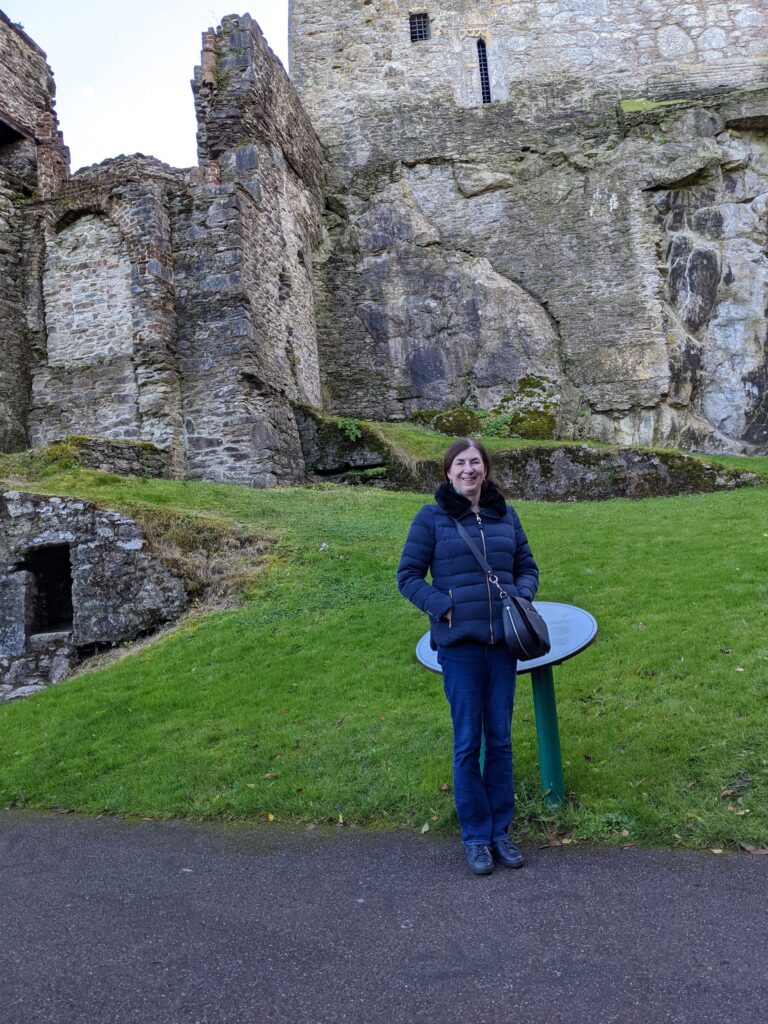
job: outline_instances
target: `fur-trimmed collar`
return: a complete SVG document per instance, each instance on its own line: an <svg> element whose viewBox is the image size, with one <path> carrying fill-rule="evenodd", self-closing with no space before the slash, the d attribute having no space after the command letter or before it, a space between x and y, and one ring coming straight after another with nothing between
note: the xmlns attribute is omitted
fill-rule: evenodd
<svg viewBox="0 0 768 1024"><path fill-rule="evenodd" d="M435 494L435 499L438 505L449 515L459 519L471 511L471 503L468 499L455 491L451 484L446 482L440 485ZM480 507L482 511L490 513L501 518L506 514L507 510L506 502L502 493L492 481L486 480L482 484L480 499Z"/></svg>

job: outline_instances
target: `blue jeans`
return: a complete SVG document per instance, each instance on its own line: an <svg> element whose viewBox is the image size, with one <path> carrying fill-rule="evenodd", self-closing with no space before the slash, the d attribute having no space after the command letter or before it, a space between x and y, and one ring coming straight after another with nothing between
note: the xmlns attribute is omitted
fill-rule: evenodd
<svg viewBox="0 0 768 1024"><path fill-rule="evenodd" d="M511 745L511 723L516 681L516 660L504 644L490 645L469 641L455 646L438 648L438 660L442 668L445 692L450 706L454 737L453 764L454 794L463 845L489 844L506 835L514 814L514 786ZM483 734L485 738L485 765L481 773L480 753Z"/></svg>

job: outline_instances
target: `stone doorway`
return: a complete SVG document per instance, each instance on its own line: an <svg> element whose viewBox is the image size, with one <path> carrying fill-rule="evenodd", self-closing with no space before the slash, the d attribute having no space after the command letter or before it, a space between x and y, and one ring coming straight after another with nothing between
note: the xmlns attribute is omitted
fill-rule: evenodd
<svg viewBox="0 0 768 1024"><path fill-rule="evenodd" d="M71 631L73 624L72 578L70 548L68 544L63 544L35 548L25 553L24 566L30 573L32 578L30 582L31 614L29 628L30 635L45 633Z"/></svg>

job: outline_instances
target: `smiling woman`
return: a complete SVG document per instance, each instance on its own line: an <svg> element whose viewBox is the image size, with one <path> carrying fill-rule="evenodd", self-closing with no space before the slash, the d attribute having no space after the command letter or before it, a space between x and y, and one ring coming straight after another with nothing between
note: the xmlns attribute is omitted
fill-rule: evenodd
<svg viewBox="0 0 768 1024"><path fill-rule="evenodd" d="M511 721L516 679L516 660L504 642L501 598L492 592L489 580L456 528L459 522L491 567L505 591L532 600L538 587L538 570L517 513L508 504L490 476L490 459L482 443L464 438L451 445L443 456L444 482L435 493L436 504L422 506L411 525L398 568L398 586L402 594L430 617L432 644L437 650L453 726L453 770L456 807L469 869L477 875L489 874L497 863L514 869L524 865L523 854L507 839L515 808L511 740ZM480 752L485 743L485 763L481 769Z"/></svg>
<svg viewBox="0 0 768 1024"><path fill-rule="evenodd" d="M173 166L184 167L197 163L194 106L189 83L195 65L199 62L201 33L209 26L217 24L238 5L216 0L164 0L160 3L141 2L130 5L106 5L96 0L77 0L73 3L58 5L39 0L7 0L4 9L11 20L22 24L26 33L45 51L56 80L60 123L72 155L72 170L124 153L138 152L155 156ZM288 66L288 0L251 0L242 7L252 13L284 67Z"/></svg>

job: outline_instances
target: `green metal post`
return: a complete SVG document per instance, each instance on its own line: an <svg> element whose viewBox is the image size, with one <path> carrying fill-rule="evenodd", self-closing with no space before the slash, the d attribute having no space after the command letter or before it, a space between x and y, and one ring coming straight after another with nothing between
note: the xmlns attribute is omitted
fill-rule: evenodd
<svg viewBox="0 0 768 1024"><path fill-rule="evenodd" d="M554 805L564 802L565 791L553 675L551 665L534 670L531 674L536 727L539 755L541 783L548 803Z"/></svg>

